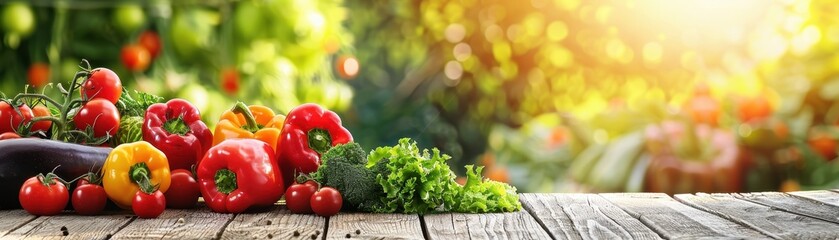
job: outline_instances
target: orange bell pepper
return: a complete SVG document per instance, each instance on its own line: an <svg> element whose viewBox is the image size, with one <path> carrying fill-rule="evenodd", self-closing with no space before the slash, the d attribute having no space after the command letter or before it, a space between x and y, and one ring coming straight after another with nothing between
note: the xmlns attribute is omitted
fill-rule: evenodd
<svg viewBox="0 0 839 240"><path fill-rule="evenodd" d="M255 139L260 140L269 144L276 153L278 150L278 142L285 119L285 116L281 114L276 114L268 107L256 105L246 106L243 102L238 102L231 110L227 110L222 114L213 134L213 147L227 139L240 138Z"/></svg>

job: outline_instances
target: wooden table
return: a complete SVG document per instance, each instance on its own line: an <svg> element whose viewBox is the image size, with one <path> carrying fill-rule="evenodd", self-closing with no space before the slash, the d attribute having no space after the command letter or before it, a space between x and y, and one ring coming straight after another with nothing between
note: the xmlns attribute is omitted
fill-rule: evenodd
<svg viewBox="0 0 839 240"><path fill-rule="evenodd" d="M672 197L658 193L564 194L520 194L524 209L515 213L475 214L443 213L421 216L413 214L377 214L345 213L329 218L292 214L283 206L262 213L224 214L213 213L205 207L194 210L167 210L158 219L138 219L128 211L114 212L99 216L81 216L68 212L59 216L37 217L20 210L0 210L0 235L4 239L35 238L60 238L64 236L75 239L127 239L154 238L177 239L344 239L348 238L463 239L604 239L743 238L782 239L839 239L839 191L833 190L785 193L774 192L733 194L683 194Z"/></svg>

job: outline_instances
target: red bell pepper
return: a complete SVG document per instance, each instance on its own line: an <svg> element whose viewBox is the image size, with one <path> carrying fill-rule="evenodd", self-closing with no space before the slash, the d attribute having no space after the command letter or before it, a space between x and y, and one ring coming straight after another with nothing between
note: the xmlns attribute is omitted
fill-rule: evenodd
<svg viewBox="0 0 839 240"><path fill-rule="evenodd" d="M173 99L164 104L160 103L151 105L146 111L142 129L143 139L164 153L168 159L171 170L180 169L191 169L192 165L197 163L212 145L212 134L208 127L200 119L200 114L196 107L187 101L182 99Z"/></svg>
<svg viewBox="0 0 839 240"><path fill-rule="evenodd" d="M321 162L321 155L335 145L348 143L353 141L351 133L341 125L341 120L337 114L316 104L308 103L294 108L287 115L278 144L280 151L279 163L285 177L286 187L290 185L296 173L310 173L316 171Z"/></svg>
<svg viewBox="0 0 839 240"><path fill-rule="evenodd" d="M266 207L272 205L281 198L284 192L283 176L277 165L273 148L265 142L254 139L228 139L211 148L198 165L197 173L200 191L209 208L215 212L224 213L240 213L252 207Z"/></svg>

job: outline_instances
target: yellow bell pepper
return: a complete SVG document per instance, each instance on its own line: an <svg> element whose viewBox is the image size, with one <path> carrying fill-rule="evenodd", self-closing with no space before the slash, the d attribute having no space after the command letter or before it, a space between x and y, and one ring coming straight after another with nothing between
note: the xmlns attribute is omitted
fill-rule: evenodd
<svg viewBox="0 0 839 240"><path fill-rule="evenodd" d="M224 112L216 126L213 136L213 147L227 139L240 138L255 139L260 140L269 144L275 152L278 150L278 143L280 134L285 120L285 116L281 114L276 115L270 108L263 106L256 105L246 106L243 102L238 102L233 109Z"/></svg>
<svg viewBox="0 0 839 240"><path fill-rule="evenodd" d="M157 149L149 143L144 141L140 141L134 143L124 144L120 145L111 151L104 164L102 178L104 188L108 197L121 208L127 209L131 208L134 197L141 187L146 189L157 187L162 193L169 189L171 179L168 161L164 153Z"/></svg>

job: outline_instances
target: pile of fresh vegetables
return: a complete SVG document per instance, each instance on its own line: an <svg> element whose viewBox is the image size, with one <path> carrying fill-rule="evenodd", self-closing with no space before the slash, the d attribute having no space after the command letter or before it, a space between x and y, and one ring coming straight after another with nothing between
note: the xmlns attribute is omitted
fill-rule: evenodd
<svg viewBox="0 0 839 240"><path fill-rule="evenodd" d="M515 188L503 183L481 179L482 167L467 166L466 184L455 182L456 175L445 162L451 158L436 149L420 151L415 141L405 138L394 146L377 148L369 153L353 140L352 134L343 126L337 114L316 104L303 104L292 109L287 116L274 113L271 107L238 103L222 114L213 132L202 120L198 109L188 101L173 98L164 103L162 98L140 92L124 90L118 76L107 68L92 69L84 60L79 71L66 88L62 83L45 88L60 90L62 99L53 99L42 93L23 92L11 98L0 95L0 162L0 192L19 191L18 200L0 196L0 208L21 207L33 215L53 215L63 212L69 200L77 214L94 215L103 211L109 201L118 207L132 210L140 218L156 218L167 208L195 208L201 197L212 212L237 213L268 208L285 196L287 206L293 213L315 213L322 216L332 216L343 210L385 213L424 213L449 211L474 213L518 211L521 207Z"/></svg>

